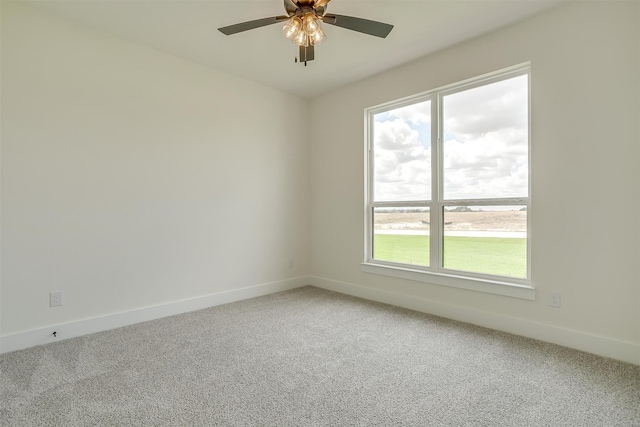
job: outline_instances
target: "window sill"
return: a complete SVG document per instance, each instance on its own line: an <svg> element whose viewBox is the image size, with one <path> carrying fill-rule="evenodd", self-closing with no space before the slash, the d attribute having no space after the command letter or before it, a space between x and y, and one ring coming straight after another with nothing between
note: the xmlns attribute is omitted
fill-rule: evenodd
<svg viewBox="0 0 640 427"><path fill-rule="evenodd" d="M515 283L472 278L454 275L429 272L400 267L368 263L362 263L362 271L367 273L376 274L433 284L458 288L500 295L529 300L535 300L535 290L532 286Z"/></svg>

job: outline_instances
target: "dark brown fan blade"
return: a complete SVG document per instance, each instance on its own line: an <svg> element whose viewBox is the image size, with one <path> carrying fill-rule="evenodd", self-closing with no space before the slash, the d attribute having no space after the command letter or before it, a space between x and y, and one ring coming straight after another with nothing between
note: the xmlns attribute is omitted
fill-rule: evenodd
<svg viewBox="0 0 640 427"><path fill-rule="evenodd" d="M290 18L287 16L275 16L277 17L272 17L249 21L228 26L217 29L221 32L226 35L230 35L265 26L285 21Z"/></svg>
<svg viewBox="0 0 640 427"><path fill-rule="evenodd" d="M393 28L393 25L365 19L342 15L328 14L321 18L325 23L330 24L355 31L383 38L387 37L387 36Z"/></svg>
<svg viewBox="0 0 640 427"><path fill-rule="evenodd" d="M292 0L284 0L284 4L285 10L289 16L295 15L295 11L300 7Z"/></svg>

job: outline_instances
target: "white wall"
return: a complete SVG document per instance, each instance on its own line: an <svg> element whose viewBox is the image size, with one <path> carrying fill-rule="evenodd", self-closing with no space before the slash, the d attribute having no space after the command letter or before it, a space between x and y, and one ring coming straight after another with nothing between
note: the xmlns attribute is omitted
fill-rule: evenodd
<svg viewBox="0 0 640 427"><path fill-rule="evenodd" d="M349 86L314 100L311 110L312 117L324 117L315 127L312 148L312 271L317 285L380 300L393 302L451 317L576 347L640 364L639 247L639 110L640 44L638 2L576 2ZM372 106L527 61L532 63L532 259L532 278L537 294L535 302L362 273L364 230L363 202L364 142L363 108ZM548 307L549 291L561 291L562 308Z"/></svg>
<svg viewBox="0 0 640 427"><path fill-rule="evenodd" d="M309 142L302 137L310 102L61 20L23 5L2 1L2 213L2 281L1 332L4 336L69 322L291 279L308 274ZM49 291L64 290L64 306L49 309Z"/></svg>
<svg viewBox="0 0 640 427"><path fill-rule="evenodd" d="M640 364L640 219L639 198L640 3L575 3L317 98L310 107L306 101L54 18L17 3L2 2L1 109L1 245L0 332L3 344L14 335L29 335L25 345L50 341L49 326L77 322L192 298L210 302L209 294L252 295L244 288L267 283L302 283L310 270L317 285L572 346ZM366 274L359 269L363 256L363 108L520 63L532 60L533 277L538 299L529 301ZM321 115L310 142L299 138L305 119ZM48 308L48 295L52 290L64 290L65 306ZM563 307L547 307L547 292L561 291Z"/></svg>

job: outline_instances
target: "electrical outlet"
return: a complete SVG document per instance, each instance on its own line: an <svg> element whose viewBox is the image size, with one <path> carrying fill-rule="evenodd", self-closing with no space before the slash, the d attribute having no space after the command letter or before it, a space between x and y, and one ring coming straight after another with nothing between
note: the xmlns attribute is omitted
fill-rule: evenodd
<svg viewBox="0 0 640 427"><path fill-rule="evenodd" d="M561 296L559 292L550 292L549 295L549 306L556 307L561 307Z"/></svg>
<svg viewBox="0 0 640 427"><path fill-rule="evenodd" d="M61 291L50 292L50 307L62 306L63 304L63 292Z"/></svg>

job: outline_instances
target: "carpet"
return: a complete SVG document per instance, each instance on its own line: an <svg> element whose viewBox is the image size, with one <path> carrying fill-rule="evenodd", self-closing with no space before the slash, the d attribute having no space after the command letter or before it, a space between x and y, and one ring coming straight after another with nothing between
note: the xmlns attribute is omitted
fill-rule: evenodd
<svg viewBox="0 0 640 427"><path fill-rule="evenodd" d="M4 426L187 426L327 426L640 426L640 367L538 341L311 287L307 287L215 307L0 355L0 424Z"/></svg>

